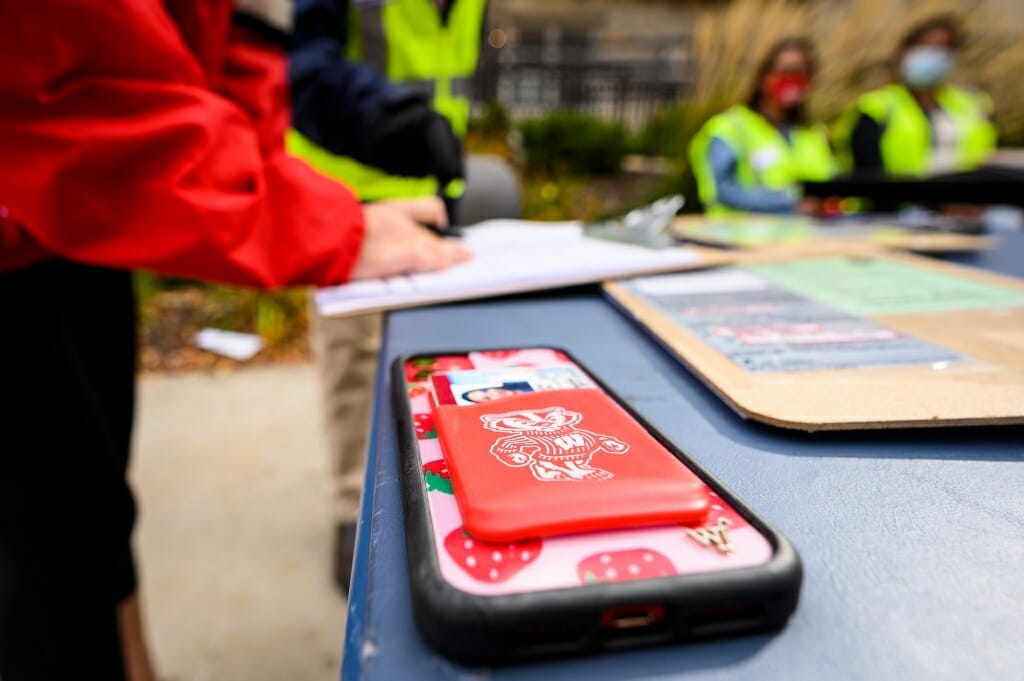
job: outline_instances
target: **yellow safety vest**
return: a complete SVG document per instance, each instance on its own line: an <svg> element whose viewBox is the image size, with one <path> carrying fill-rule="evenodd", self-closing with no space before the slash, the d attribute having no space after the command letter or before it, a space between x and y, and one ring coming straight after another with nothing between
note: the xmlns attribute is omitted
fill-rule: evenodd
<svg viewBox="0 0 1024 681"><path fill-rule="evenodd" d="M350 12L347 58L372 64L391 81L421 90L431 96L434 108L446 117L459 138L465 137L470 113L470 83L478 58L486 0L455 0L444 23L434 0L387 0L378 2L351 3ZM317 145L293 128L287 134L287 147L290 152L304 159L320 171L343 182L363 201L436 195L438 186L435 178L413 178L392 176L347 157L335 155ZM453 198L462 194L464 187L462 181L455 181L445 188L445 194Z"/></svg>
<svg viewBox="0 0 1024 681"><path fill-rule="evenodd" d="M895 175L923 175L931 169L932 145L931 126L927 115L908 89L903 84L891 84L865 94L842 116L835 129L835 141L840 162L845 169L853 170L852 134L861 115L868 115L883 128L880 149L884 170ZM997 145L997 130L989 119L991 105L987 97L950 85L943 85L936 92L937 103L953 120L958 132L957 164L959 169L965 170L977 167Z"/></svg>
<svg viewBox="0 0 1024 681"><path fill-rule="evenodd" d="M836 165L830 148L826 128L821 125L797 125L791 129L788 141L781 131L762 116L746 106L737 105L711 118L694 137L689 146L689 156L698 187L698 194L708 214L724 214L736 212L718 201L716 185L708 157L709 146L713 138L719 138L732 149L737 159L737 182L744 187L781 191L797 189L802 181L820 181L829 179L835 174Z"/></svg>

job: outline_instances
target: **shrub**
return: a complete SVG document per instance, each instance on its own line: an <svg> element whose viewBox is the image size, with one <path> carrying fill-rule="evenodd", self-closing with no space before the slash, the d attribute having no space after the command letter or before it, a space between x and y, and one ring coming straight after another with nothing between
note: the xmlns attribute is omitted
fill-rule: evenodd
<svg viewBox="0 0 1024 681"><path fill-rule="evenodd" d="M500 103L493 100L487 103L480 115L472 119L469 124L469 132L483 138L502 137L507 135L511 127L508 113Z"/></svg>
<svg viewBox="0 0 1024 681"><path fill-rule="evenodd" d="M557 111L545 117L524 121L520 126L528 171L561 174L569 173L584 175L604 174L617 172L627 148L627 134L623 124L604 121L571 111Z"/></svg>
<svg viewBox="0 0 1024 681"><path fill-rule="evenodd" d="M660 110L651 117L640 132L636 145L637 153L659 156L675 159L685 155L685 144L687 140L684 136L687 120L690 116L690 106L680 104Z"/></svg>

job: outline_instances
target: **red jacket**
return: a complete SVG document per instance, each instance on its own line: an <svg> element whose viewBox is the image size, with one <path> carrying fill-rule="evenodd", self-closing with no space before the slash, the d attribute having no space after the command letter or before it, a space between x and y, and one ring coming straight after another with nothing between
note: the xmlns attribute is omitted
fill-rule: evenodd
<svg viewBox="0 0 1024 681"><path fill-rule="evenodd" d="M285 61L279 50L231 26L232 0L3 0L0 10L4 36L0 43L0 272L54 256L102 266L151 269L161 273L267 287L289 284L328 284L347 280L364 236L361 207L346 189L285 154L283 142L288 116Z"/></svg>

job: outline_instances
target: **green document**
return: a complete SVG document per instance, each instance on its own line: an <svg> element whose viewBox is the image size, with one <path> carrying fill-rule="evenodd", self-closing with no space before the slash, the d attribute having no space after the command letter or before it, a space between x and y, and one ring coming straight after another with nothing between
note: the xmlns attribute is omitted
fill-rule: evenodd
<svg viewBox="0 0 1024 681"><path fill-rule="evenodd" d="M750 266L744 268L779 286L855 315L887 315L1014 306L1024 305L1024 293L1011 289L956 277L922 268L886 261L854 257L825 257L773 264Z"/></svg>

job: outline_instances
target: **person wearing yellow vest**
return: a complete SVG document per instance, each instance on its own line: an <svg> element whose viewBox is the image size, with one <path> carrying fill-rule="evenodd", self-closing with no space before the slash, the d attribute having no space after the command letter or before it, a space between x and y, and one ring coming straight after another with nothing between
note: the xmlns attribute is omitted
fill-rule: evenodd
<svg viewBox="0 0 1024 681"><path fill-rule="evenodd" d="M690 142L689 155L698 186L699 196L708 214L725 214L737 212L791 213L798 212L814 212L819 208L816 200L801 198L800 182L808 180L827 180L835 174L836 166L824 126L808 122L804 105L815 71L814 51L809 41L798 38L787 38L773 47L757 71L754 89L746 105L736 105L710 119Z"/></svg>
<svg viewBox="0 0 1024 681"><path fill-rule="evenodd" d="M883 170L892 175L915 176L972 169L980 165L996 147L997 131L990 119L991 103L985 95L964 89L946 82L954 60L954 51L961 42L958 24L950 17L935 17L911 29L902 40L893 60L894 82L862 95L853 107L847 111L836 126L836 143L841 162L846 169L857 171Z"/></svg>
<svg viewBox="0 0 1024 681"><path fill-rule="evenodd" d="M456 223L457 200L464 188L463 140L470 116L470 80L477 65L486 13L486 0L297 0L289 73L292 98L292 129L286 138L289 151L350 188L364 202L436 196L444 198L446 214L434 221ZM312 339L322 381L327 441L331 463L334 525L333 575L336 585L345 593L349 587L380 343L382 315L374 314L327 320L314 314Z"/></svg>
<svg viewBox="0 0 1024 681"><path fill-rule="evenodd" d="M293 103L293 128L286 139L290 151L351 188L362 201L442 195L450 211L464 190L461 141L467 130L470 112L470 82L478 60L486 9L486 0L300 0L296 4L296 37L290 69ZM374 78L385 80L389 87L382 89Z"/></svg>

